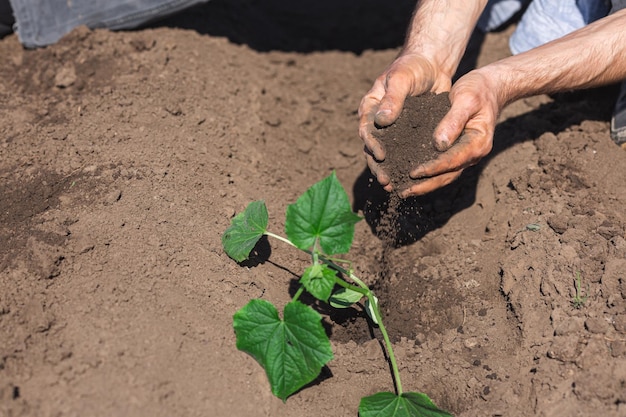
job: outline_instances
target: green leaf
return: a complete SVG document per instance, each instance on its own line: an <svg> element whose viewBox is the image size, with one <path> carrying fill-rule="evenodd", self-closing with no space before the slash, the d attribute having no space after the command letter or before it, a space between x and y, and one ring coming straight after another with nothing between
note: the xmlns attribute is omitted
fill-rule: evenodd
<svg viewBox="0 0 626 417"><path fill-rule="evenodd" d="M285 306L283 320L281 320L275 307L268 301L257 299L251 301L234 315L234 327L237 339L236 344L238 349L251 355L265 370L274 395L283 400L316 378L323 367L333 356L329 340L321 324L321 316L311 308L297 301L292 301Z"/></svg>
<svg viewBox="0 0 626 417"><path fill-rule="evenodd" d="M333 173L311 187L293 204L287 207L285 229L289 240L302 250L306 250L312 247L318 238L323 252L330 255L349 252L354 233L354 224L361 219L352 211L348 197L333 171Z"/></svg>
<svg viewBox="0 0 626 417"><path fill-rule="evenodd" d="M314 264L306 269L301 277L300 282L311 295L322 301L327 301L331 294L335 284L336 276L336 271L335 271L324 264Z"/></svg>
<svg viewBox="0 0 626 417"><path fill-rule="evenodd" d="M368 397L362 398L359 407L359 417L452 417L452 415L438 408L425 394L412 392L404 393L399 396L390 392L381 392Z"/></svg>
<svg viewBox="0 0 626 417"><path fill-rule="evenodd" d="M360 300L364 295L356 291L346 288L340 288L339 290L332 294L328 301L330 305L336 308L347 308Z"/></svg>
<svg viewBox="0 0 626 417"><path fill-rule="evenodd" d="M250 203L243 212L236 215L232 220L231 225L224 233L222 237L222 244L225 251L231 258L238 262L246 260L258 241L266 231L268 223L268 214L266 206L263 201L256 201Z"/></svg>

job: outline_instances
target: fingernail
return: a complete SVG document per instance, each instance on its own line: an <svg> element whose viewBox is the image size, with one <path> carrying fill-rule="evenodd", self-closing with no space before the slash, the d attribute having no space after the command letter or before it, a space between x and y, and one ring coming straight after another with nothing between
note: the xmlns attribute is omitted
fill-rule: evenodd
<svg viewBox="0 0 626 417"><path fill-rule="evenodd" d="M448 149L449 147L449 143L448 139L441 139L437 141L436 142L436 146L439 151L443 151Z"/></svg>
<svg viewBox="0 0 626 417"><path fill-rule="evenodd" d="M421 177L422 173L422 167L420 166L409 173L410 178L414 179L418 179Z"/></svg>

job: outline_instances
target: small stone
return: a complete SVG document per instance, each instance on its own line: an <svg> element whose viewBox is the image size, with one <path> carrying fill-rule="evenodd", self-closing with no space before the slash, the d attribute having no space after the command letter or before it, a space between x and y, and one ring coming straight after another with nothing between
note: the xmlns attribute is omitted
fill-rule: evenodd
<svg viewBox="0 0 626 417"><path fill-rule="evenodd" d="M466 348L471 349L477 346L478 344L478 339L475 337L471 337L467 339L465 339L463 343Z"/></svg>

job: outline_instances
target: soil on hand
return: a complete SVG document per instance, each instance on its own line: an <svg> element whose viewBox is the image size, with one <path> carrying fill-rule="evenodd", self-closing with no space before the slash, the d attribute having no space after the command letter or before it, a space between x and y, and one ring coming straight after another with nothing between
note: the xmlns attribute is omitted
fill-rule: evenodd
<svg viewBox="0 0 626 417"><path fill-rule="evenodd" d="M386 127L377 127L373 134L381 142L386 154L381 166L390 177L394 191L399 192L408 188L417 181L410 178L409 173L419 165L430 160L436 159L439 154L433 144L433 134L435 129L450 108L448 93L435 94L427 93L419 96L407 98L400 116L394 123Z"/></svg>
<svg viewBox="0 0 626 417"><path fill-rule="evenodd" d="M0 416L188 416L355 417L360 397L393 389L388 365L361 306L339 312L319 304L335 355L319 379L283 402L272 396L263 369L250 357L236 349L231 316L252 298L264 298L280 306L289 301L307 257L278 242L263 243L254 262L240 266L223 253L220 238L233 216L253 200L265 199L270 213L270 230L281 234L285 208L311 185L334 170L367 220L358 224L350 259L357 275L377 289L406 391L426 392L438 405L461 417L591 416L622 417L626 414L626 208L626 154L612 143L608 127L616 88L555 97L539 96L515 102L505 109L497 126L492 154L444 189L403 202L415 215L401 217L400 225L411 237L387 251L372 229L389 198L367 171L358 134L358 104L373 82L397 54L414 1L400 1L384 11L375 0L295 2L283 1L213 0L150 29L127 32L78 29L53 47L24 51L14 34L0 42ZM478 66L507 55L509 29L484 37ZM578 273L582 278L583 307L573 308Z"/></svg>
<svg viewBox="0 0 626 417"><path fill-rule="evenodd" d="M390 177L394 192L383 198L382 204L374 204L374 198L370 198L367 205L363 209L369 217L375 233L382 241L386 251L400 245L416 241L420 236L417 224L421 222L419 207L413 199L406 200L400 197L399 193L420 181L410 178L410 172L421 164L437 158L440 154L433 145L434 130L450 108L450 104L447 93L436 94L427 93L416 97L407 97L401 114L394 123L386 127L377 127L373 134L384 147L386 155L385 160L381 162L381 166Z"/></svg>

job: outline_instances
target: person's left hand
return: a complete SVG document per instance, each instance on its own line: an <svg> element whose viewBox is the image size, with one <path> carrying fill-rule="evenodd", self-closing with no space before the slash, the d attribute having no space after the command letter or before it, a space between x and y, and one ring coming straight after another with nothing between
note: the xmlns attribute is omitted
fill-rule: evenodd
<svg viewBox="0 0 626 417"><path fill-rule="evenodd" d="M460 78L452 87L449 94L451 108L441 121L435 131L434 136L435 147L440 151L445 151L436 159L425 163L413 169L410 173L411 178L420 181L400 193L402 197L422 195L444 186L455 180L465 168L474 165L491 151L495 127L498 115L502 106L498 97L502 95L491 85L488 77L479 70L475 70Z"/></svg>

